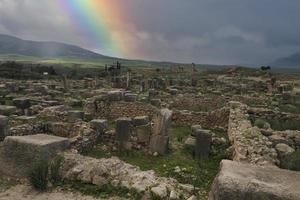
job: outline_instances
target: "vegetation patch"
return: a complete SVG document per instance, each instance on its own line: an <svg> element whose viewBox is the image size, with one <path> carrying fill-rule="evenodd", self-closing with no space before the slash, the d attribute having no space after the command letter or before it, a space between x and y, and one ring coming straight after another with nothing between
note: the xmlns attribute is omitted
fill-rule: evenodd
<svg viewBox="0 0 300 200"><path fill-rule="evenodd" d="M112 156L117 156L122 160L133 165L139 166L143 170L154 170L158 176L169 177L177 179L181 183L186 184L190 184L196 187L200 188L201 198L206 199L213 181L218 172L219 164L222 159L226 158L225 153L225 147L221 147L215 150L213 154L206 160L200 160L194 159L192 154L184 149L182 143L186 137L190 134L190 127L176 127L172 129L170 140L171 140L171 146L169 154L164 156L159 156L145 155L145 153L137 151L104 151L101 148L102 144L97 146L91 151L86 155L97 158L108 158Z"/></svg>
<svg viewBox="0 0 300 200"><path fill-rule="evenodd" d="M2 177L0 177L0 192L3 192L16 185L17 183L16 181Z"/></svg>
<svg viewBox="0 0 300 200"><path fill-rule="evenodd" d="M131 190L125 187L119 186L114 186L110 184L102 185L104 186L98 186L90 184L83 183L78 181L74 181L70 182L64 182L62 186L63 189L67 190L71 190L82 193L82 194L92 196L96 198L108 198L114 196L122 197L135 200L139 200L142 198L142 194L135 190L131 189Z"/></svg>
<svg viewBox="0 0 300 200"><path fill-rule="evenodd" d="M281 162L281 166L282 168L291 170L300 171L300 150L296 150L295 152L289 155L284 158L283 159Z"/></svg>
<svg viewBox="0 0 300 200"><path fill-rule="evenodd" d="M29 172L28 177L28 179L33 187L38 190L40 191L44 191L47 189L48 181L48 165L47 161L41 160L39 161L37 161Z"/></svg>

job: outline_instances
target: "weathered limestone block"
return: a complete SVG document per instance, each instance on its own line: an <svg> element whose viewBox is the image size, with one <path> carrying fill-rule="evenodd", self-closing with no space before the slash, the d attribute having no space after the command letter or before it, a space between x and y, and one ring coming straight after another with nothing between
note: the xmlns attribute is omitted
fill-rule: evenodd
<svg viewBox="0 0 300 200"><path fill-rule="evenodd" d="M8 134L8 118L5 116L0 115L0 142L4 140L4 139Z"/></svg>
<svg viewBox="0 0 300 200"><path fill-rule="evenodd" d="M26 109L30 108L31 105L30 100L29 98L15 98L17 99L13 99L13 102L16 107L22 109Z"/></svg>
<svg viewBox="0 0 300 200"><path fill-rule="evenodd" d="M161 100L159 99L151 99L150 101L151 105L158 107L161 107Z"/></svg>
<svg viewBox="0 0 300 200"><path fill-rule="evenodd" d="M192 127L191 125L192 133L191 135L195 137L196 137L197 133L196 135L198 129L202 129L201 125L193 125Z"/></svg>
<svg viewBox="0 0 300 200"><path fill-rule="evenodd" d="M70 110L72 111L68 111L68 119L71 121L83 120L84 118L84 112L82 111L74 110Z"/></svg>
<svg viewBox="0 0 300 200"><path fill-rule="evenodd" d="M153 135L150 140L150 151L153 153L157 152L158 153L161 155L164 155L168 153L169 140L169 136L157 135Z"/></svg>
<svg viewBox="0 0 300 200"><path fill-rule="evenodd" d="M104 133L108 128L108 124L107 120L97 119L95 119L90 122L91 128L92 128L98 133Z"/></svg>
<svg viewBox="0 0 300 200"><path fill-rule="evenodd" d="M134 118L133 119L133 125L136 126L140 126L147 125L149 122L149 117L147 116L138 116Z"/></svg>
<svg viewBox="0 0 300 200"><path fill-rule="evenodd" d="M4 115L7 116L11 115L15 113L17 109L15 106L12 106L0 105L0 115Z"/></svg>
<svg viewBox="0 0 300 200"><path fill-rule="evenodd" d="M296 150L286 144L282 143L280 143L276 145L275 148L278 154L280 159L282 159L287 156L291 154Z"/></svg>
<svg viewBox="0 0 300 200"><path fill-rule="evenodd" d="M172 111L168 109L162 109L154 118L153 134L156 135L168 136L169 134L170 129L171 125L172 117Z"/></svg>
<svg viewBox="0 0 300 200"><path fill-rule="evenodd" d="M130 138L131 135L133 130L133 126L131 118L120 118L116 120L116 136L120 146L120 148L129 148L130 145L126 144L129 142Z"/></svg>
<svg viewBox="0 0 300 200"><path fill-rule="evenodd" d="M190 136L185 140L184 144L184 148L193 153L195 152L196 140L196 138L194 136Z"/></svg>
<svg viewBox="0 0 300 200"><path fill-rule="evenodd" d="M135 127L135 130L138 140L139 143L149 143L150 139L151 131L151 127L149 123L145 125L142 125Z"/></svg>
<svg viewBox="0 0 300 200"><path fill-rule="evenodd" d="M111 101L118 101L122 100L123 96L123 91L117 90L115 91L109 91L107 94L108 100Z"/></svg>
<svg viewBox="0 0 300 200"><path fill-rule="evenodd" d="M248 164L244 164L232 161L226 160L221 161L221 168L219 173L215 179L210 193L209 200L239 200L243 199L256 200L300 200L300 172L285 170L272 166L267 166L261 167Z"/></svg>
<svg viewBox="0 0 300 200"><path fill-rule="evenodd" d="M124 101L129 102L135 102L137 99L137 95L132 93L126 93L124 96Z"/></svg>
<svg viewBox="0 0 300 200"><path fill-rule="evenodd" d="M195 156L198 158L208 158L209 155L211 150L212 140L212 134L210 130L198 129L197 128L195 135L196 133L196 139L195 152Z"/></svg>
<svg viewBox="0 0 300 200"><path fill-rule="evenodd" d="M63 151L69 148L70 144L68 139L60 137L48 135L40 134L35 135L21 136L9 136L5 138L3 145L4 150L3 155L7 161L14 163L14 165L24 173L37 161L41 159L47 161L55 156L59 152Z"/></svg>

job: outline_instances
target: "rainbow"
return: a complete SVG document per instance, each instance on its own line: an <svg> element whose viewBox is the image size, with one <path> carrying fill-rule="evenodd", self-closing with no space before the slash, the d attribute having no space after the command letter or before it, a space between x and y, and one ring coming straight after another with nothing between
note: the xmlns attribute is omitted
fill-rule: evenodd
<svg viewBox="0 0 300 200"><path fill-rule="evenodd" d="M84 38L88 39L87 43L91 49L100 49L101 53L103 53L111 56L124 57L129 57L133 54L129 51L128 42L122 33L122 30L126 30L126 22L127 16L124 15L125 12L121 9L116 0L56 0L59 2L59 6L63 8L64 12L68 15L76 29Z"/></svg>

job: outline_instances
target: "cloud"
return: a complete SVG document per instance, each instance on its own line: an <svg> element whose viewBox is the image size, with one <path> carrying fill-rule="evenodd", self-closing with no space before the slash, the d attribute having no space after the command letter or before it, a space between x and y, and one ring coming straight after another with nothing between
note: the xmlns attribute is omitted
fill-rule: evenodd
<svg viewBox="0 0 300 200"><path fill-rule="evenodd" d="M114 29L110 34L115 35L121 34L126 35L123 45L137 53L132 58L156 60L166 60L182 62L212 63L219 64L255 63L265 63L296 52L300 52L300 28L299 24L300 14L299 10L300 0L279 1L269 0L191 0L187 1L177 0L115 0L127 15L126 24L127 30ZM107 52L99 46L91 46L89 40L75 28L62 8L57 4L57 0L0 0L0 32L13 35L32 40L48 40L64 42L78 45L87 48L91 48L102 53Z"/></svg>

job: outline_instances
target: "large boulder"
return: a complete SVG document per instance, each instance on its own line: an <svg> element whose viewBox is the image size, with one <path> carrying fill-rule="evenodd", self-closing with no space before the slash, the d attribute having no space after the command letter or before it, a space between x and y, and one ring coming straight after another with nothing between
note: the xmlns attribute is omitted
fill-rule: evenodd
<svg viewBox="0 0 300 200"><path fill-rule="evenodd" d="M241 163L227 160L222 160L220 171L214 181L209 197L210 200L239 200L243 199L252 200L300 200L300 172L298 172L280 169L274 166L264 166L264 167Z"/></svg>
<svg viewBox="0 0 300 200"><path fill-rule="evenodd" d="M38 134L37 135L19 136L7 136L3 143L3 151L1 157L8 163L12 163L15 168L20 175L26 175L28 169L32 167L35 162L42 160L46 162L55 156L56 154L69 148L70 144L69 139L50 135Z"/></svg>

